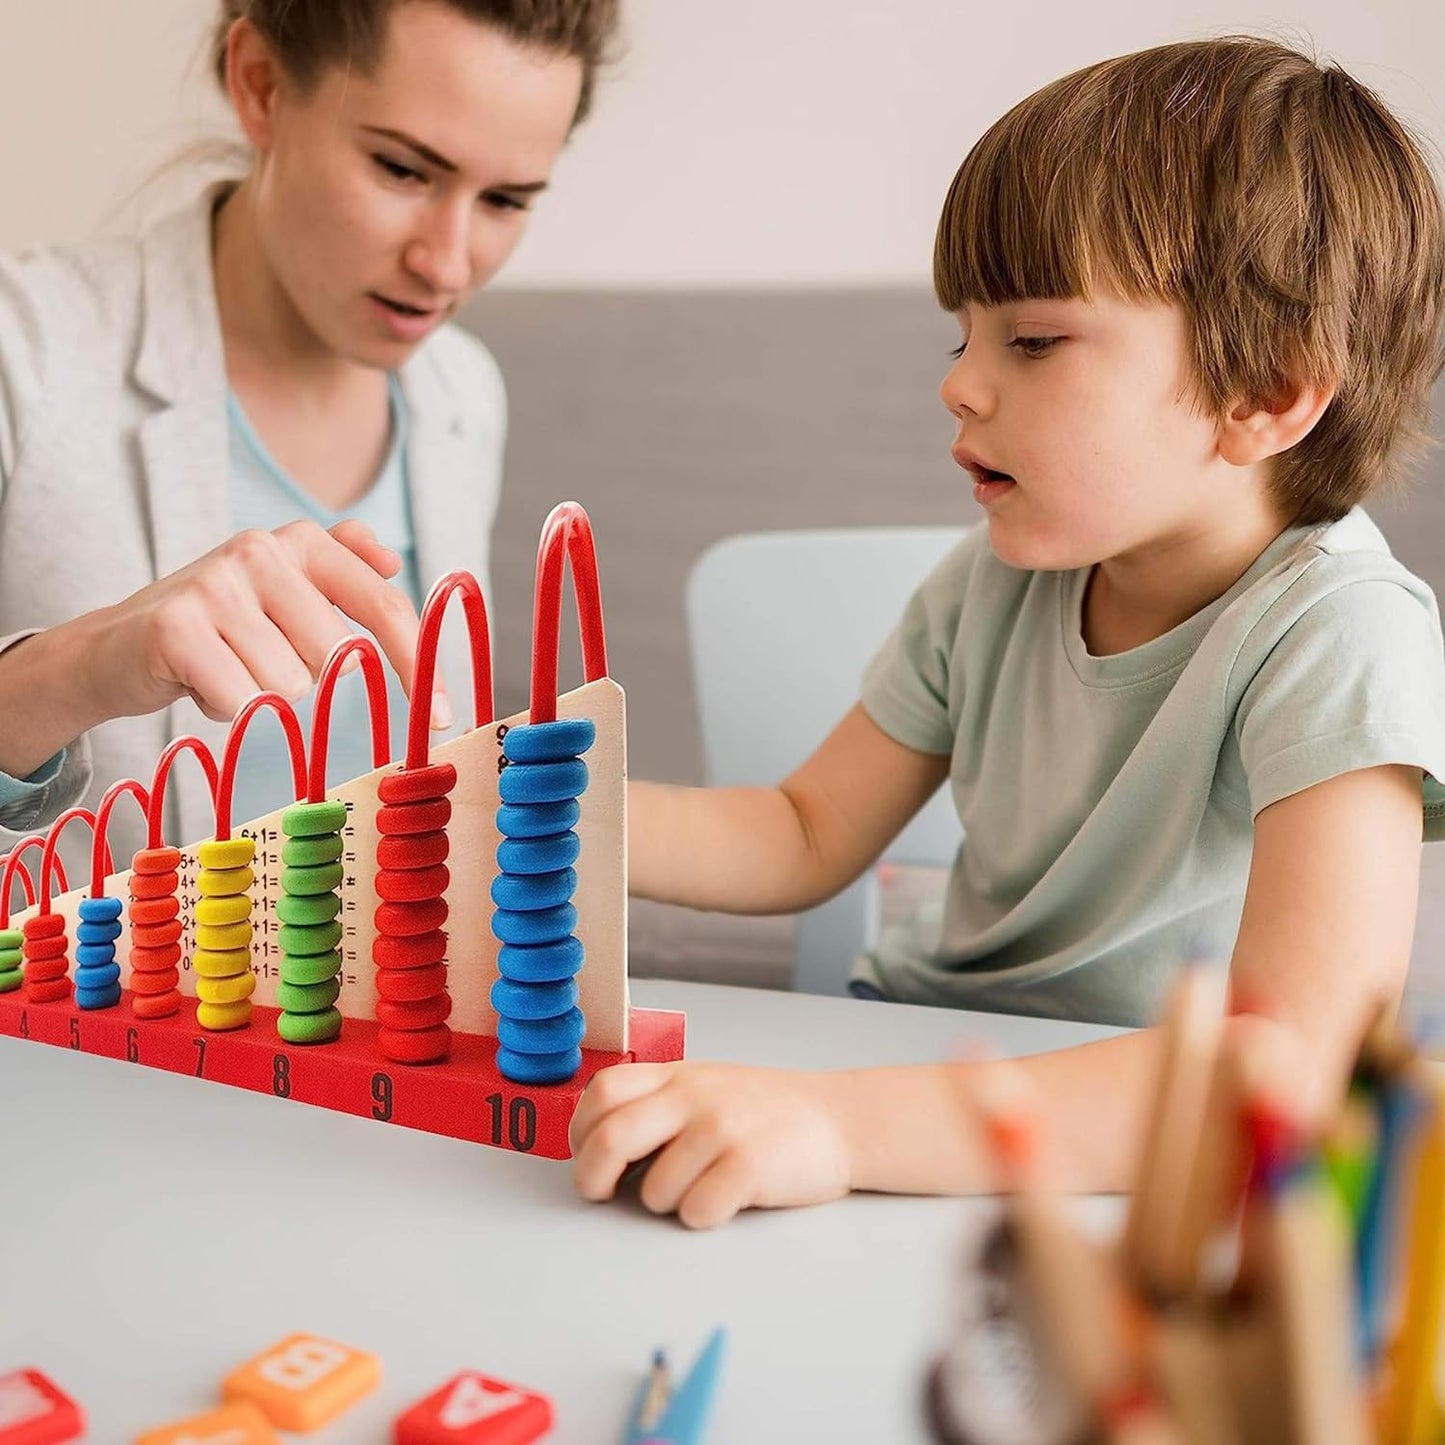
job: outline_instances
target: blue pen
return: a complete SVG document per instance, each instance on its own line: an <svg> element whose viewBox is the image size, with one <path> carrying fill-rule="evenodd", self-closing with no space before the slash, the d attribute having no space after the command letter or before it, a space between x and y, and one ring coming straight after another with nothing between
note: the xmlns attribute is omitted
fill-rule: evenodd
<svg viewBox="0 0 1445 1445"><path fill-rule="evenodd" d="M727 1331L719 1326L712 1334L688 1374L674 1391L671 1386L665 1353L659 1349L654 1356L652 1369L638 1390L623 1434L623 1445L700 1445L720 1373Z"/></svg>

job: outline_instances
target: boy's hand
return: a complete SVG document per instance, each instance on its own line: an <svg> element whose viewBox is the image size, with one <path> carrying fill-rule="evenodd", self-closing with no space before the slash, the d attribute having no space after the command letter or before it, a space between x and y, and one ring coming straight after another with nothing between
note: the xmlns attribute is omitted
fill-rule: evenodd
<svg viewBox="0 0 1445 1445"><path fill-rule="evenodd" d="M714 1228L748 1207L794 1206L828 1201L846 1194L851 1186L851 1157L832 1076L713 1063L623 1064L599 1072L585 1091L570 1127L576 1189L583 1197L599 1201L611 1198L627 1166L656 1152L640 1187L641 1202L654 1213L675 1213L690 1228Z"/></svg>

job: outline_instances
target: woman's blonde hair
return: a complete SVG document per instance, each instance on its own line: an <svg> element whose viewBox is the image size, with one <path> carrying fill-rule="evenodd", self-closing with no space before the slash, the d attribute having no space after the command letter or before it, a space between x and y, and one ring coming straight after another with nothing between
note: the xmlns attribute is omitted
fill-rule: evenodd
<svg viewBox="0 0 1445 1445"><path fill-rule="evenodd" d="M1265 403L1303 384L1333 385L1334 396L1313 432L1273 462L1270 485L1283 514L1301 524L1337 519L1389 477L1424 438L1431 384L1445 362L1445 230L1439 187L1417 141L1376 95L1343 71L1269 39L1233 37L1168 45L1092 65L1036 91L996 123L972 149L954 178L939 224L934 259L935 290L945 310L1047 297L1091 297L1107 290L1137 301L1164 300L1182 305L1191 326L1196 404L1221 418L1237 402Z"/></svg>
<svg viewBox="0 0 1445 1445"><path fill-rule="evenodd" d="M290 78L303 89L312 86L328 66L342 63L367 73L381 60L392 9L408 0L222 0L212 39L212 69L224 89L227 37L236 19L248 18L272 46ZM581 60L584 80L573 124L582 122L590 110L598 71L607 60L618 30L620 0L442 0L450 8L481 23L490 25L519 43Z"/></svg>

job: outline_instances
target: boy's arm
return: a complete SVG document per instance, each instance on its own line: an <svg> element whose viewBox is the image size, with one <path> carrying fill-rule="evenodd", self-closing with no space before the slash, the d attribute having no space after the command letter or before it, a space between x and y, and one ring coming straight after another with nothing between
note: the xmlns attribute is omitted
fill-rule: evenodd
<svg viewBox="0 0 1445 1445"><path fill-rule="evenodd" d="M993 1166L969 1101L979 1064L961 1063L823 1074L757 1070L710 1064L638 1065L602 1071L584 1095L572 1128L577 1187L588 1198L608 1198L626 1164L661 1149L641 1187L644 1204L695 1226L717 1225L747 1206L813 1203L856 1189L926 1193L977 1193L994 1188ZM1317 1115L1341 1088L1360 1037L1378 1006L1397 1002L1408 965L1418 886L1421 823L1419 769L1387 765L1342 775L1273 804L1259 814L1245 909L1230 970L1238 1004L1265 1019L1249 1026L1266 1029L1298 1108ZM1159 1032L1151 1030L1019 1060L1048 1118L1040 1165L1060 1188L1085 1192L1123 1190L1131 1184L1158 1053Z"/></svg>
<svg viewBox="0 0 1445 1445"><path fill-rule="evenodd" d="M636 782L628 785L629 887L634 895L704 910L757 914L799 911L833 896L865 870L947 777L949 758L917 752L894 741L856 704L807 761L777 787L704 789Z"/></svg>

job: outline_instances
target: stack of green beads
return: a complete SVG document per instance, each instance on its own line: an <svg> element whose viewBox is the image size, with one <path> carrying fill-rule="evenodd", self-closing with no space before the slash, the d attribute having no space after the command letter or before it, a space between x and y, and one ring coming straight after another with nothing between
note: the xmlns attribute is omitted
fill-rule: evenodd
<svg viewBox="0 0 1445 1445"><path fill-rule="evenodd" d="M344 803L334 800L296 805L283 813L282 894L276 907L280 923L281 979L276 994L280 1038L294 1045L334 1040L341 1032L342 1016L335 1006L340 990L342 924L339 886L344 873L342 831L348 815Z"/></svg>
<svg viewBox="0 0 1445 1445"><path fill-rule="evenodd" d="M245 1027L250 1023L255 980L251 952L252 933L250 889L254 883L254 839L241 837L201 842L197 851L199 865L198 890L201 896L196 908L195 945L191 961L196 974L197 1024L210 1031L224 1031Z"/></svg>
<svg viewBox="0 0 1445 1445"><path fill-rule="evenodd" d="M22 982L23 935L20 930L6 929L0 931L0 994L11 992L19 988Z"/></svg>

